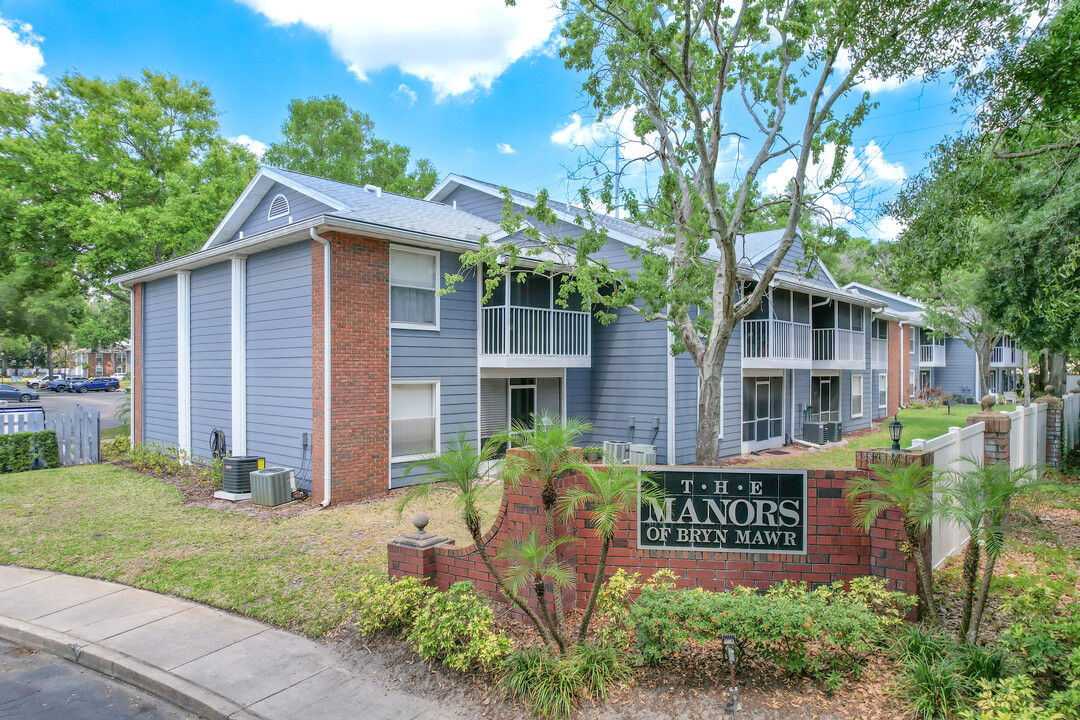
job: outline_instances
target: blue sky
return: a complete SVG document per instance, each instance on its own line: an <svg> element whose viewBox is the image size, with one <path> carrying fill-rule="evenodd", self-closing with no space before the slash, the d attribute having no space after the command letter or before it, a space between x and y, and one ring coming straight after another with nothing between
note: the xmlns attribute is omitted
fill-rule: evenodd
<svg viewBox="0 0 1080 720"><path fill-rule="evenodd" d="M90 76L136 75L144 67L207 84L219 104L223 134L268 143L277 138L289 99L335 93L374 119L377 135L412 148L415 157L429 157L442 174L457 172L532 192L545 187L561 200L577 185L567 181L567 168L576 168L582 151L571 143L605 136L606 128L593 126L578 90L580 78L565 69L552 51L554 15L549 0L519 0L517 8L505 8L501 0L399 0L395 3L323 0L195 0L184 2L60 2L53 0L0 0L0 85L19 90L74 70ZM875 203L893 196L903 179L920 171L928 148L961 126L961 117L952 113L950 85L878 83L871 89L880 106L856 133L854 166L865 194L860 215L872 218L861 230L871 237L894 237L896 224L875 218ZM761 177L767 186L784 182L778 162ZM837 216L847 216L845 197L835 201Z"/></svg>

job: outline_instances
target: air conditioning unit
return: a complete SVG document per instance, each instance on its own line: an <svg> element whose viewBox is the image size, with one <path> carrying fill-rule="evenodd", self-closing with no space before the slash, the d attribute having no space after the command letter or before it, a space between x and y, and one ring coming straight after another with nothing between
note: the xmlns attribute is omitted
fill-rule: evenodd
<svg viewBox="0 0 1080 720"><path fill-rule="evenodd" d="M808 442L820 445L826 442L826 423L818 423L804 422L803 427L803 438Z"/></svg>
<svg viewBox="0 0 1080 720"><path fill-rule="evenodd" d="M842 437L842 423L838 422L830 422L826 424L826 442L839 442Z"/></svg>
<svg viewBox="0 0 1080 720"><path fill-rule="evenodd" d="M610 464L626 464L629 460L631 444L627 442L619 442L605 441L603 444L603 453L605 461Z"/></svg>
<svg viewBox="0 0 1080 720"><path fill-rule="evenodd" d="M292 493L295 489L295 476L293 470L282 467L271 467L252 471L249 476L253 504L272 507L292 501Z"/></svg>
<svg viewBox="0 0 1080 720"><path fill-rule="evenodd" d="M637 444L629 444L629 459L628 461L630 465L656 465L656 447L651 445Z"/></svg>

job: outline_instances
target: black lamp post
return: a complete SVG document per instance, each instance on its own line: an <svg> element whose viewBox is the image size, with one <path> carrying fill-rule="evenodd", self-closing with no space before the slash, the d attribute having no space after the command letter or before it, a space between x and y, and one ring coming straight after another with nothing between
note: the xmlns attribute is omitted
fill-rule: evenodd
<svg viewBox="0 0 1080 720"><path fill-rule="evenodd" d="M892 441L892 446L891 450L894 452L901 452L900 440L904 425L898 421L898 415L894 417L894 421L888 425Z"/></svg>

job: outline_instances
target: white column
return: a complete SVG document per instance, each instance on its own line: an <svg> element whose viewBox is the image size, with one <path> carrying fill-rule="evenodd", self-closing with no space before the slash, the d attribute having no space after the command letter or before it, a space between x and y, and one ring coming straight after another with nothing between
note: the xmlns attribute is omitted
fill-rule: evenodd
<svg viewBox="0 0 1080 720"><path fill-rule="evenodd" d="M178 271L177 277L177 376L178 402L177 406L178 440L179 449L189 458L191 453L191 405L190 342L190 271Z"/></svg>
<svg viewBox="0 0 1080 720"><path fill-rule="evenodd" d="M246 257L233 257L231 263L232 272L231 295L231 403L232 433L230 453L235 456L247 455L246 439Z"/></svg>

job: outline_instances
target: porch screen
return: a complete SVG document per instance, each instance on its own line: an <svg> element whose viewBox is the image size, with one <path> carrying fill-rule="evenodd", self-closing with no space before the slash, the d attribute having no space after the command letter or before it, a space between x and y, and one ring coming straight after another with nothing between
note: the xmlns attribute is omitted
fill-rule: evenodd
<svg viewBox="0 0 1080 720"><path fill-rule="evenodd" d="M507 428L508 422L508 381L504 378L486 378L481 380L481 438L488 438Z"/></svg>
<svg viewBox="0 0 1080 720"><path fill-rule="evenodd" d="M547 414L558 418L562 418L561 405L561 378L536 378L536 413L541 414Z"/></svg>

